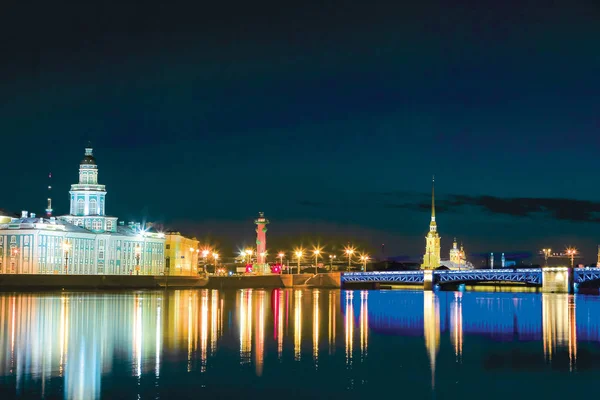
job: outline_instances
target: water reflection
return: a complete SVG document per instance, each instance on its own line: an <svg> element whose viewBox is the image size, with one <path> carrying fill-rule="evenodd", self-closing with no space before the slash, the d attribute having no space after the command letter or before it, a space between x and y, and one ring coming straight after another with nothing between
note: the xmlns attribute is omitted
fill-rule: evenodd
<svg viewBox="0 0 600 400"><path fill-rule="evenodd" d="M423 304L423 321L425 345L427 350L427 354L429 358L429 362L431 367L431 377L432 387L435 387L435 379L436 361L440 339L440 314L439 310L438 299L435 293L430 291L428 291L423 293L424 297Z"/></svg>
<svg viewBox="0 0 600 400"><path fill-rule="evenodd" d="M542 294L543 332L543 343L544 355L547 361L551 362L558 351L566 348L569 360L569 367L572 371L575 367L577 358L577 332L575 300L575 296L564 294Z"/></svg>
<svg viewBox="0 0 600 400"><path fill-rule="evenodd" d="M342 374L345 379L340 391L376 383L378 374L386 375L398 363L416 371L412 384L418 384L418 377L427 376L427 387L439 390L458 361L463 369L478 359L477 369L509 368L527 362L535 367L538 354L541 369L547 364L581 370L582 342L600 342L600 301L598 297L576 297L567 295L545 294L300 290L275 289L222 292L214 290L187 290L166 292L30 294L0 295L0 389L12 389L16 396L34 393L36 397L79 399L122 396L165 397L175 390L172 382L185 379L188 385L224 385L279 381L292 385L325 375L335 387L335 376ZM117 376L122 379L118 386L102 384ZM419 363L426 363L426 369L419 370ZM521 343L534 343L528 347L519 347ZM519 354L525 354L522 359L512 360Z"/></svg>

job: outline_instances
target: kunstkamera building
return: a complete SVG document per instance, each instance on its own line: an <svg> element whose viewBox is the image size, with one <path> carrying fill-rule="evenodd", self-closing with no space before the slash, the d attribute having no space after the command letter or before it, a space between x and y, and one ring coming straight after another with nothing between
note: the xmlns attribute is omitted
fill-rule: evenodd
<svg viewBox="0 0 600 400"><path fill-rule="evenodd" d="M15 218L0 220L0 273L18 274L100 274L123 275L133 274L154 275L162 274L164 267L165 238L163 234L133 223L125 224L114 217L106 215L106 186L98 183L98 169L92 148L88 146L79 169L79 183L71 185L70 196L70 214L57 217L52 216L51 200L49 198L45 218L23 210L20 218Z"/></svg>

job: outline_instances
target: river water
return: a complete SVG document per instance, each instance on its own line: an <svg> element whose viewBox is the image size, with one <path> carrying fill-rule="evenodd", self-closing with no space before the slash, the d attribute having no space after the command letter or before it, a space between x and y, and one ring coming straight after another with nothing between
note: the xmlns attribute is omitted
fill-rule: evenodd
<svg viewBox="0 0 600 400"><path fill-rule="evenodd" d="M25 293L0 295L0 399L22 398L73 399L157 399L214 398L241 399L259 398L362 398L369 396L447 399L563 398L594 396L594 384L600 374L600 296L520 293L309 290L254 290L231 291L201 290L148 291L108 293L102 292Z"/></svg>

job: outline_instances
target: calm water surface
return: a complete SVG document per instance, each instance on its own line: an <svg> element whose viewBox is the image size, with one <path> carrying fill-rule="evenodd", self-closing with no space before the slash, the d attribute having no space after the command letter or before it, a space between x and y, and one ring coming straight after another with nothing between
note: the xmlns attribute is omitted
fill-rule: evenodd
<svg viewBox="0 0 600 400"><path fill-rule="evenodd" d="M36 293L0 295L0 398L134 399L233 398L362 398L369 396L478 399L587 397L594 393L594 384L600 375L600 297L526 293L504 293L393 291L277 290L194 290L106 293Z"/></svg>

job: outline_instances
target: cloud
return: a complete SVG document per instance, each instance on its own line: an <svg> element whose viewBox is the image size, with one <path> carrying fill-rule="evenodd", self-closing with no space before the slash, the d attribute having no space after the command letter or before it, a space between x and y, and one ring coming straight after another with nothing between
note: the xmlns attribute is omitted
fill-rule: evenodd
<svg viewBox="0 0 600 400"><path fill-rule="evenodd" d="M540 216L562 221L579 222L600 222L600 202L563 198L536 198L518 197L508 198L482 195L478 196L464 195L449 195L436 198L436 210L441 213L451 212L460 213L469 210L477 209L492 214L504 215L519 218L523 218ZM404 193L400 192L387 192L372 197L372 205L376 204L384 208L395 209L404 209L425 212L430 211L431 205L429 194ZM299 205L317 207L334 207L338 205L303 200Z"/></svg>
<svg viewBox="0 0 600 400"><path fill-rule="evenodd" d="M490 196L476 196L452 195L440 200L440 204L449 211L459 211L461 207L470 206L479 208L488 213L506 215L514 217L525 217L544 216L553 218L557 220L576 222L600 222L600 202L562 198L505 198Z"/></svg>

